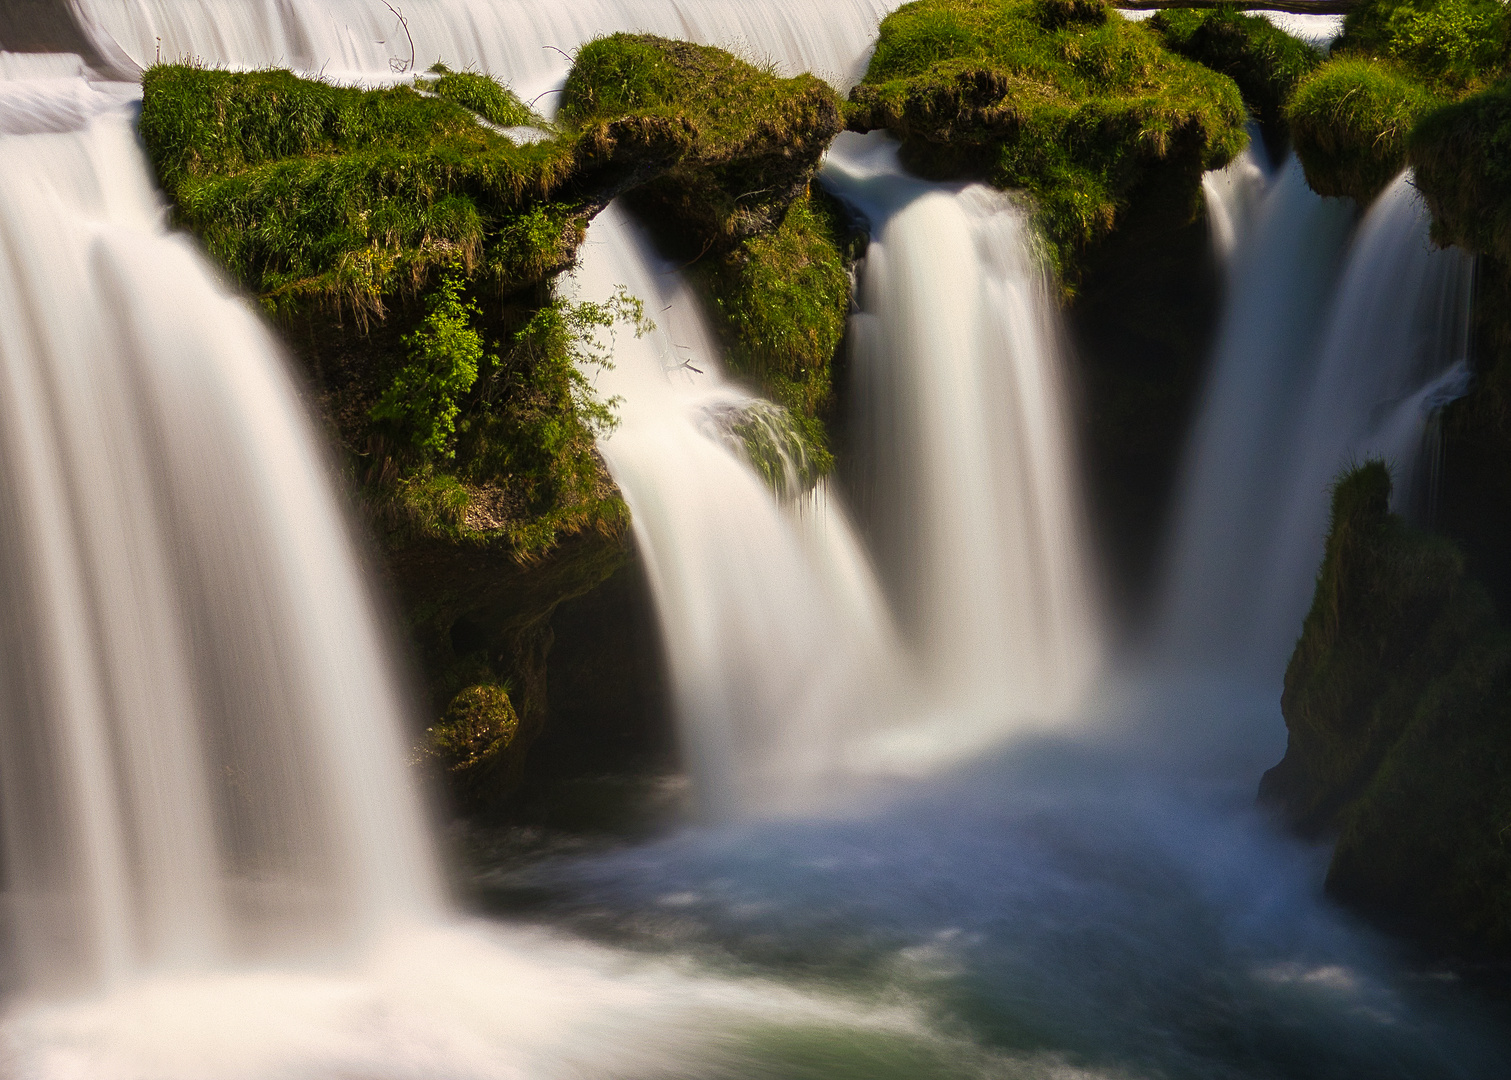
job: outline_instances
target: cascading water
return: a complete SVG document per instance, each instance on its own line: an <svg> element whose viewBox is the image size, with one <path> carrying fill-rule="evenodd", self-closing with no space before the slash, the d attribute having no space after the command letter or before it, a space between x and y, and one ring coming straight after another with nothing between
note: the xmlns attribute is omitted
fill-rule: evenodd
<svg viewBox="0 0 1511 1080"><path fill-rule="evenodd" d="M631 508L637 538L655 594L690 765L704 804L720 814L789 808L849 768L850 742L895 707L890 619L843 513L822 484L813 494L790 497L785 508L743 457L730 428L757 402L722 378L719 348L698 309L699 303L674 270L655 256L647 239L616 204L594 221L575 276L577 290L588 299L603 299L622 286L643 300L658 324L653 332L632 340L622 332L614 344L615 367L598 379L601 391L619 398L620 426L600 447Z"/></svg>
<svg viewBox="0 0 1511 1080"><path fill-rule="evenodd" d="M0 84L0 304L26 318L0 321L1 530L7 551L0 822L6 829L8 929L31 944L32 969L0 1015L0 1075L101 1080L265 1080L269 1077L885 1077L1504 1077L1504 1042L1445 981L1423 977L1315 897L1320 865L1251 812L1254 760L1233 771L1208 709L1160 725L1171 700L1127 718L1143 744L1032 738L882 809L678 830L661 841L584 854L575 838L556 856L484 875L522 911L642 947L615 950L515 924L450 924L397 756L392 685L320 469L266 333L164 226L117 92L81 82L76 61L0 59L0 77L23 67L26 83ZM627 284L661 328L641 341L622 329L601 389L623 395L622 424L603 449L633 506L686 709L700 715L692 747L725 812L798 808L838 774L927 759L1064 708L1094 666L1098 633L1065 428L1052 312L1017 209L991 191L909 182L876 141L832 164L827 182L867 215L875 242L863 270L852 363L866 403L856 425L860 510L904 623L899 651L861 552L825 489L783 501L756 479L734 428L768 408L725 382L694 302L614 207L593 227L576 288L592 299ZM690 36L852 76L886 4L475 2L406 4L419 58L490 67L522 89L549 87L567 65L550 50L620 26ZM392 16L375 4L76 2L144 62L156 51L255 66L286 58L382 78L399 55ZM1317 344L1349 217L1308 201L1293 175L1273 188L1253 230L1234 212L1234 305L1249 280L1256 309L1227 323L1267 335L1315 296L1319 310L1292 337ZM967 713L1015 674L1025 676L994 717L945 735ZM44 994L57 957L92 987L79 999ZM288 940L343 929L344 956L312 955ZM1448 375L1409 393L1392 415L1408 427L1418 401L1451 391ZM1306 412L1304 388L1255 384L1291 411ZM1254 265L1308 274L1288 296ZM858 989L872 1007L814 992L824 984ZM46 940L59 924L91 928L72 943ZM950 637L945 597L973 636ZM16 885L34 872L47 888L28 899ZM1232 412L1243 446L1263 441Z"/></svg>
<svg viewBox="0 0 1511 1080"><path fill-rule="evenodd" d="M1285 477L1280 459L1295 436L1293 421L1304 373L1315 350L1353 215L1347 203L1319 198L1308 187L1298 162L1292 157L1269 187L1244 245L1232 254L1223 315L1204 401L1188 448L1172 542L1161 631L1173 637L1172 649L1208 661L1246 652L1250 621L1270 584L1256 574L1282 525L1273 512Z"/></svg>
<svg viewBox="0 0 1511 1080"><path fill-rule="evenodd" d="M858 82L881 19L902 0L827 0L819 10L810 0L576 0L544 4L535 0L412 0L400 7L408 27L377 0L73 0L84 26L106 46L123 50L136 64L199 57L224 65L252 68L279 65L339 78L390 77L409 63L411 37L416 67L423 69L440 60L455 68L472 67L501 74L527 101L561 85L571 65L570 52L591 38L617 31L653 33L727 48L758 63L774 60L785 75L810 70L843 87ZM548 96L537 104L549 110L555 105Z"/></svg>
<svg viewBox="0 0 1511 1080"><path fill-rule="evenodd" d="M262 916L315 937L432 911L439 896L417 801L403 772L395 685L316 445L266 331L239 301L214 284L187 238L171 236L121 97L72 79L0 83L6 131L0 150L0 357L6 615L0 760L10 916L28 982L110 977L181 961L215 960L250 948Z"/></svg>
<svg viewBox="0 0 1511 1080"><path fill-rule="evenodd" d="M823 182L867 219L873 236L859 277L859 309L850 327L858 504L918 663L924 696L952 717L926 729L931 738L964 745L1031 721L1060 717L1083 691L1099 654L1098 614L1066 412L1062 349L1049 281L1033 257L1028 217L1006 197L981 185L937 185L912 179L899 166L894 143L877 136L840 138L824 171ZM952 714L980 716L979 725Z"/></svg>
<svg viewBox="0 0 1511 1080"><path fill-rule="evenodd" d="M531 931L457 924L447 906L401 738L401 695L312 430L267 328L214 278L188 238L172 234L133 131L135 87L87 85L74 59L0 57L0 516L5 604L0 613L0 811L5 853L4 924L14 951L0 1025L0 1073L32 1080L266 1080L267 1076L429 1078L718 1075L753 1027L871 1032L879 1039L930 1037L908 1008L863 1009L755 981L732 983ZM755 482L732 455L721 482Z"/></svg>
<svg viewBox="0 0 1511 1080"><path fill-rule="evenodd" d="M1269 190L1247 241L1237 250L1211 380L1189 451L1174 540L1163 628L1166 644L1181 656L1219 662L1233 660L1261 677L1272 678L1284 664L1306 609L1326 527L1329 484L1351 461L1383 455L1396 475L1398 505L1410 505L1431 410L1465 385L1471 261L1457 250L1434 251L1428 238L1428 213L1405 174L1380 195L1350 238L1351 204L1314 196L1293 157Z"/></svg>

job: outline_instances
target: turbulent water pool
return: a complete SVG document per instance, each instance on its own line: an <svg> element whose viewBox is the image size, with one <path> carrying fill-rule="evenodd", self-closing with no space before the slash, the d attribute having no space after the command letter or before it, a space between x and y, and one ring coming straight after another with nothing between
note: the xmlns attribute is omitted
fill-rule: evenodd
<svg viewBox="0 0 1511 1080"><path fill-rule="evenodd" d="M670 826L638 842L528 828L471 839L467 887L498 917L540 923L646 957L677 958L748 985L800 992L855 1012L856 1020L777 1024L732 1046L711 1075L822 1077L1167 1077L1174 1078L1495 1077L1511 1066L1505 1010L1485 987L1368 929L1320 895L1327 852L1286 840L1253 804L1253 779L1280 751L1274 740L1237 735L1278 722L1270 696L1197 688L1171 693L1172 679L1158 692L1123 693L1094 740L1032 736L942 780L883 791L835 813L722 827Z"/></svg>

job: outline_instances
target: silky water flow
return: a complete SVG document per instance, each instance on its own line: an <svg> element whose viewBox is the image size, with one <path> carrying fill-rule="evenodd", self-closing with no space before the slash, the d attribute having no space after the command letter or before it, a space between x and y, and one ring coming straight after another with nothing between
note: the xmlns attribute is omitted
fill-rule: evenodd
<svg viewBox="0 0 1511 1080"><path fill-rule="evenodd" d="M592 226L572 293L601 301L623 286L642 298L655 331L616 327L600 390L619 397L620 425L601 447L633 510L706 822L587 854L571 843L474 872L514 919L463 920L444 899L422 803L407 772L401 696L314 439L269 334L165 222L130 127L135 90L85 82L74 60L0 57L0 131L11 144L0 160L1 447L0 527L9 551L0 794L6 845L6 922L20 958L0 1026L0 1071L27 1078L765 1076L1272 1077L1505 1075L1506 1045L1474 1000L1421 972L1318 898L1319 854L1289 842L1252 809L1254 777L1279 756L1273 695L1231 682L1189 699L1162 684L1108 693L1094 554L1086 548L1061 331L1024 211L999 192L907 179L883 137L843 138L823 178L871 232L851 330L855 449L843 475L809 489L796 446L765 479L750 464L742 429L783 430L778 414L726 376L694 295L617 206ZM1422 341L1458 341L1449 275L1396 273L1420 254L1421 209L1383 200L1355 233L1349 209L1311 197L1293 164L1274 179L1208 178L1228 212L1229 302L1208 403L1187 463L1184 500L1168 619L1200 646L1233 640L1230 609L1264 599L1222 594L1227 521L1256 513L1218 481L1245 476L1267 508L1285 505L1306 470L1265 459L1271 425L1325 457L1317 403L1377 287ZM569 49L594 33L638 28L725 45L845 84L859 74L885 5L677 0L559 5L406 4L418 58L493 69L530 96L559 85ZM103 49L253 66L276 62L379 81L405 62L388 12L351 3L76 0ZM1426 346L1398 379L1356 405L1369 430L1409 446L1414 423L1457 386L1448 347ZM1263 407L1250 418L1213 412L1249 392Z"/></svg>

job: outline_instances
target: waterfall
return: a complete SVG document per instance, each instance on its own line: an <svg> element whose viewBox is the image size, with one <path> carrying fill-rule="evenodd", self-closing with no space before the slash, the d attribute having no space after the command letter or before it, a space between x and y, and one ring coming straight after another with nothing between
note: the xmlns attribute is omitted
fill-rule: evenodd
<svg viewBox="0 0 1511 1080"><path fill-rule="evenodd" d="M0 821L4 828L7 918L28 986L119 979L135 972L261 952L269 935L334 940L372 924L425 915L437 906L439 892L418 801L404 773L396 685L318 444L271 337L243 303L217 283L190 241L165 230L166 213L135 139L128 87L100 90L45 69L45 78L0 83L0 553L6 601L0 671Z"/></svg>
<svg viewBox="0 0 1511 1080"><path fill-rule="evenodd" d="M619 398L620 425L600 447L630 506L638 545L646 563L658 610L690 768L705 806L718 815L788 809L848 768L848 744L893 707L890 621L865 557L828 485L779 500L744 459L728 425L759 401L722 377L719 347L688 287L652 250L648 239L616 203L593 222L574 281L579 296L600 300L621 286L642 300L658 326L638 339L621 330L613 344L615 367L599 379L600 392Z"/></svg>
<svg viewBox="0 0 1511 1080"><path fill-rule="evenodd" d="M84 26L105 48L119 48L141 67L154 61L203 58L216 64L244 68L285 66L335 79L390 77L406 68L412 52L421 71L440 59L453 68L471 67L500 75L528 101L562 85L571 64L570 53L587 40L617 31L651 33L723 47L760 65L773 60L784 75L811 70L844 89L860 80L880 21L901 0L761 0L569 0L557 4L532 0L414 0L396 7L404 13L408 31L380 0L72 0ZM554 100L546 95L537 107L554 110Z"/></svg>
<svg viewBox="0 0 1511 1080"><path fill-rule="evenodd" d="M917 665L923 697L958 715L931 729L931 737L963 747L1021 724L1057 718L1080 697L1099 654L1098 615L1067 412L1062 336L1050 281L1033 254L1029 218L1009 197L982 185L935 185L910 178L899 166L894 142L880 135L840 137L824 171L824 183L868 220L872 239L859 275L858 311L852 321L853 452L859 513L873 543Z"/></svg>
<svg viewBox="0 0 1511 1080"><path fill-rule="evenodd" d="M1253 229L1236 250L1210 381L1188 451L1169 562L1161 632L1167 647L1185 658L1230 663L1269 679L1283 667L1310 599L1327 523L1330 483L1349 463L1374 455L1386 458L1397 481L1397 507L1410 506L1419 488L1418 469L1432 410L1465 386L1472 260L1457 250L1433 250L1428 235L1429 213L1404 173L1381 194L1355 229L1351 203L1312 194L1293 156L1265 194Z"/></svg>

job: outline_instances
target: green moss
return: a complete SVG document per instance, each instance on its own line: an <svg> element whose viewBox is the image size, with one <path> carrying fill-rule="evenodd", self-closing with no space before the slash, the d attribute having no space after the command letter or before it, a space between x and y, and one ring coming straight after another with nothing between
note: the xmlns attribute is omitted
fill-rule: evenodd
<svg viewBox="0 0 1511 1080"><path fill-rule="evenodd" d="M1463 556L1451 542L1413 530L1388 510L1390 478L1383 464L1374 461L1344 476L1335 487L1331 529L1311 611L1287 671L1282 705L1290 737L1286 757L1264 777L1260 795L1307 835L1339 835L1327 884L1333 893L1385 918L1407 922L1459 942L1505 949L1511 941L1511 848L1500 834L1511 820L1511 639L1502 628L1483 590L1466 575Z"/></svg>
<svg viewBox="0 0 1511 1080"><path fill-rule="evenodd" d="M827 84L808 74L785 80L721 50L647 35L616 34L589 42L580 48L562 95L559 122L576 127L637 117L685 124L691 139L689 150L676 166L634 193L639 208L658 219L692 255L726 251L741 240L773 229L814 177L824 151L842 126L839 98Z"/></svg>
<svg viewBox="0 0 1511 1080"><path fill-rule="evenodd" d="M766 396L786 407L808 447L807 456L819 473L826 472L832 462L821 420L833 406L832 361L846 331L850 300L850 279L842 249L844 234L831 208L819 199L805 196L793 202L776 231L744 241L722 258L706 258L695 265L696 277L710 298L716 326L725 340L730 369L752 380Z"/></svg>
<svg viewBox="0 0 1511 1080"><path fill-rule="evenodd" d="M615 193L676 160L686 147L686 133L671 125L595 125L574 136L518 145L483 124L468 107L403 86L367 91L301 79L285 71L238 73L162 64L144 74L141 131L158 174L181 222L201 237L213 257L269 307L286 315L314 309L380 318L394 297L422 292L440 268L455 265L497 294L515 290L569 264L589 217Z"/></svg>
<svg viewBox="0 0 1511 1080"><path fill-rule="evenodd" d="M458 104L500 127L533 126L545 127L544 121L530 110L512 91L487 75L473 72L454 72L442 69L438 78L428 84L428 89L440 97Z"/></svg>
<svg viewBox="0 0 1511 1080"><path fill-rule="evenodd" d="M1229 78L1169 52L1153 29L1126 21L1099 3L1037 0L919 0L897 10L883 22L876 50L863 82L852 93L851 127L860 130L886 127L902 138L904 160L915 170L932 177L981 176L1000 187L1026 189L1037 202L1037 218L1064 273L1073 272L1079 249L1109 233L1137 190L1156 184L1181 187L1189 215L1196 212L1201 173L1228 163L1246 144L1246 113L1239 90Z"/></svg>
<svg viewBox="0 0 1511 1080"><path fill-rule="evenodd" d="M1493 254L1505 262L1511 262L1511 82L1503 83L1427 114L1410 135L1407 157L1415 171L1416 183L1433 211L1435 240L1456 244L1474 252Z"/></svg>
<svg viewBox="0 0 1511 1080"><path fill-rule="evenodd" d="M1243 14L1229 7L1212 10L1171 9L1158 12L1149 24L1161 33L1168 48L1234 79L1253 113L1268 130L1284 124L1283 108L1300 80L1322 62L1317 51L1260 16Z"/></svg>
<svg viewBox="0 0 1511 1080"><path fill-rule="evenodd" d="M455 457L452 443L461 399L473 388L484 353L483 339L472 324L474 316L480 314L475 304L462 301L463 281L455 272L445 276L430 298L427 314L420 328L404 339L411 361L397 374L372 412L372 418L393 428L419 452L434 459Z"/></svg>
<svg viewBox="0 0 1511 1080"><path fill-rule="evenodd" d="M1441 93L1457 93L1478 88L1504 74L1511 60L1511 19L1500 0L1411 0L1404 2L1370 0L1351 11L1345 21L1345 32L1334 48L1334 55L1360 55L1393 59L1413 76L1434 86Z"/></svg>
<svg viewBox="0 0 1511 1080"><path fill-rule="evenodd" d="M1393 61L1349 58L1332 60L1299 84L1287 110L1295 147L1311 187L1321 195L1351 196L1362 205L1372 200L1404 167L1408 133L1422 117L1444 100Z"/></svg>
<svg viewBox="0 0 1511 1080"><path fill-rule="evenodd" d="M421 754L435 763L448 774L449 786L465 810L476 810L490 802L499 788L500 773L508 770L513 745L520 727L518 716L505 686L481 684L467 687L455 695L438 724L426 730Z"/></svg>
<svg viewBox="0 0 1511 1080"><path fill-rule="evenodd" d="M1511 18L1499 0L1371 0L1350 12L1331 60L1300 85L1288 111L1298 152L1312 188L1325 195L1348 195L1365 204L1407 164L1407 147L1414 127L1437 109L1504 78L1511 69Z"/></svg>

